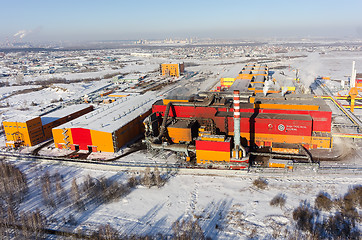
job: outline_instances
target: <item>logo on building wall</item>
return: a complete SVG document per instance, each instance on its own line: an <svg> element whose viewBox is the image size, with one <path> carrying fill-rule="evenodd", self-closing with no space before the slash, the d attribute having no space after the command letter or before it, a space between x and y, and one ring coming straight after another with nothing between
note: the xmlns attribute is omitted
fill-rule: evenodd
<svg viewBox="0 0 362 240"><path fill-rule="evenodd" d="M268 124L268 128L271 129L273 128L273 125L272 124Z"/></svg>
<svg viewBox="0 0 362 240"><path fill-rule="evenodd" d="M279 124L278 127L279 132L280 131L284 131L285 130L285 126L283 124Z"/></svg>

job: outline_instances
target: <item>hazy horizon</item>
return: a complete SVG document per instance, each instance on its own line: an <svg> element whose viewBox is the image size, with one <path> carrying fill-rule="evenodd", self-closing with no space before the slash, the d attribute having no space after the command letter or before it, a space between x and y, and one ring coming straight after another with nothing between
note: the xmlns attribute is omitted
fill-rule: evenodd
<svg viewBox="0 0 362 240"><path fill-rule="evenodd" d="M87 41L179 38L200 38L233 39L273 37L301 37L362 38L362 18L359 11L362 7L362 1L354 0L343 2L334 0L330 1L323 0L315 1L308 0L299 2L278 0L274 1L243 2L234 0L218 1L194 1L186 0L178 2L173 2L161 0L149 1L115 1L109 0L100 2L96 1L49 1L39 0L31 1L20 0L2 2L2 13L0 17L0 41L5 42L34 41Z"/></svg>

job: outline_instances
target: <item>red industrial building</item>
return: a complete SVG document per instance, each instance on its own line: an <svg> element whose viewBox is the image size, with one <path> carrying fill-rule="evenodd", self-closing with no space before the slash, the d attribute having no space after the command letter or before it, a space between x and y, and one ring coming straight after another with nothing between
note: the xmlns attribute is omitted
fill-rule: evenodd
<svg viewBox="0 0 362 240"><path fill-rule="evenodd" d="M151 145L160 148L156 143L168 142L166 149L175 149L174 145L186 144L195 148L197 163L222 162L236 162L246 155L245 148L255 149L268 148L275 152L301 154L301 148L308 150L313 149L327 149L332 147L331 124L332 112L325 102L310 95L291 95L283 97L279 95L259 96L253 96L249 93L239 94L237 90L237 96L233 101L231 93L206 93L204 97L188 102L178 102L178 100L157 101L152 108L152 114L146 122L149 126L145 129L159 129L158 138L153 138ZM148 132L146 133L154 136L158 134ZM237 124L238 128L233 127Z"/></svg>
<svg viewBox="0 0 362 240"><path fill-rule="evenodd" d="M313 95L278 94L281 90L268 89L264 92L264 82L269 75L268 68L265 64L250 63L244 67L236 78L221 78L221 87L217 91L202 93L188 100L170 97L156 102L152 108L152 114L145 120L146 130L146 141L151 147L171 150L185 153L187 159L191 159L194 152L197 164L222 163L236 163L246 166L251 155L269 159L269 166L287 166L282 164L270 162L275 157L285 159L300 159L305 162L312 162L312 158L308 150L315 149L332 149L331 121L332 113L328 105L321 99L315 99Z"/></svg>

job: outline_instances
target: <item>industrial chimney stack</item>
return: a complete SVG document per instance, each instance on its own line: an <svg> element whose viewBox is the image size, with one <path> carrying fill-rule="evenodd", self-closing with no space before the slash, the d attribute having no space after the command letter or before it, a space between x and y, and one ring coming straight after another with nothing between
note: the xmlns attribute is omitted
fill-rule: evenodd
<svg viewBox="0 0 362 240"><path fill-rule="evenodd" d="M355 87L356 77L355 62L354 60L352 63L352 71L350 79L350 88L351 88Z"/></svg>
<svg viewBox="0 0 362 240"><path fill-rule="evenodd" d="M239 158L239 150L241 145L240 134L240 97L239 92L238 90L234 90L233 95L234 114L234 141L236 153L236 157Z"/></svg>

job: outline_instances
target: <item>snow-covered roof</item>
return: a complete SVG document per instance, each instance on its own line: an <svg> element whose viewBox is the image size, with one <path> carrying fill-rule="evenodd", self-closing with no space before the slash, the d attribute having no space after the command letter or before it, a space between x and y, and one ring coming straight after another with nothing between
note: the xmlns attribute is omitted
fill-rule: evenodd
<svg viewBox="0 0 362 240"><path fill-rule="evenodd" d="M140 115L151 109L152 105L155 101L159 99L154 92L148 92L143 95L125 97L105 106L95 110L89 113L71 121L57 127L57 129L68 128L83 128L112 133L125 125L136 118Z"/></svg>
<svg viewBox="0 0 362 240"><path fill-rule="evenodd" d="M254 82L264 82L265 78L266 77L262 75L258 75L256 76L255 77Z"/></svg>
<svg viewBox="0 0 362 240"><path fill-rule="evenodd" d="M15 116L14 116L10 118L3 121L4 122L20 122L24 123L30 120L37 118L39 116L33 115L17 115Z"/></svg>
<svg viewBox="0 0 362 240"><path fill-rule="evenodd" d="M239 79L235 81L234 82L230 87L228 90L229 92L233 92L234 90L238 90L242 92L248 91L247 90L249 84L249 80Z"/></svg>
<svg viewBox="0 0 362 240"><path fill-rule="evenodd" d="M77 104L75 105L67 106L58 110L52 112L41 116L42 125L44 125L54 121L58 119L69 115L76 112L80 111L89 107L91 105L85 104Z"/></svg>
<svg viewBox="0 0 362 240"><path fill-rule="evenodd" d="M221 78L236 78L239 74L243 67L244 66L237 64L239 65L236 65L232 67L227 71L221 74Z"/></svg>
<svg viewBox="0 0 362 240"><path fill-rule="evenodd" d="M165 64L183 64L183 62L170 62L168 63L162 63Z"/></svg>

